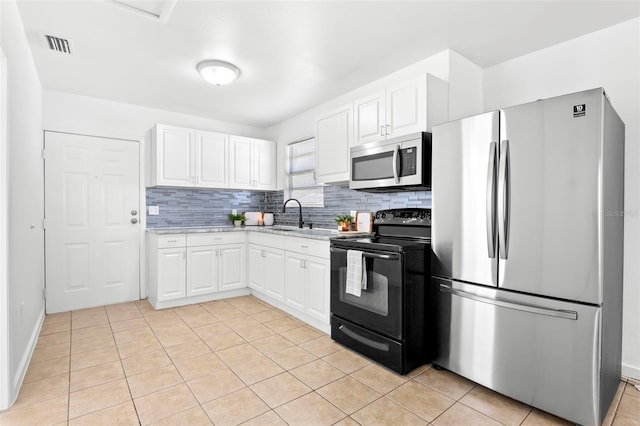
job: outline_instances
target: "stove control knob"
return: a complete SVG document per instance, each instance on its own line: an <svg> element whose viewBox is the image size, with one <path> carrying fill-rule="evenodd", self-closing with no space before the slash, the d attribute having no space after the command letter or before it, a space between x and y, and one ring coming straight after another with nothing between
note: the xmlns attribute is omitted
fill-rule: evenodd
<svg viewBox="0 0 640 426"><path fill-rule="evenodd" d="M420 212L419 217L421 219L425 219L425 212Z"/></svg>
<svg viewBox="0 0 640 426"><path fill-rule="evenodd" d="M383 218L381 219L385 219L386 217L386 213L382 213L381 217Z"/></svg>

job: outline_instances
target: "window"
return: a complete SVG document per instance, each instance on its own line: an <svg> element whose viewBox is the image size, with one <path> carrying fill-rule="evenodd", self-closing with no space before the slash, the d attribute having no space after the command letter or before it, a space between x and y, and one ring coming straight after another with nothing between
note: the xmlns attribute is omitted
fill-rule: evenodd
<svg viewBox="0 0 640 426"><path fill-rule="evenodd" d="M286 155L287 175L285 191L286 198L294 198L299 200L304 207L324 207L324 195L323 186L315 181L315 138L310 138L305 140L289 144L286 148Z"/></svg>

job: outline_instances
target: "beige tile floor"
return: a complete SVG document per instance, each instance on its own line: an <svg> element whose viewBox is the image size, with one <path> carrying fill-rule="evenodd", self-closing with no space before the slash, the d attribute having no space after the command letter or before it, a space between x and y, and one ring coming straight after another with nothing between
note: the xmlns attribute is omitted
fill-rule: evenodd
<svg viewBox="0 0 640 426"><path fill-rule="evenodd" d="M252 297L248 296L171 309L156 311L145 301L94 308L46 316L39 340L17 401L12 408L0 414L0 425L210 425L276 425L280 424L321 425L551 425L568 423L496 393L451 373L424 366L406 376L399 376L335 343L326 335ZM622 382L605 423L616 425L640 425L640 393L630 383Z"/></svg>

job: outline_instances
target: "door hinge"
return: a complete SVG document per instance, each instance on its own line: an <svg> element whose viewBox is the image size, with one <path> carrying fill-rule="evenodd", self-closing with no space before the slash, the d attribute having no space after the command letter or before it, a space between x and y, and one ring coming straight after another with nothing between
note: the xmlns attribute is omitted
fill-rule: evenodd
<svg viewBox="0 0 640 426"><path fill-rule="evenodd" d="M42 222L42 226L43 230L46 230L46 219L43 219Z"/></svg>
<svg viewBox="0 0 640 426"><path fill-rule="evenodd" d="M41 152L42 159L45 160L46 158L46 149L42 149Z"/></svg>
<svg viewBox="0 0 640 426"><path fill-rule="evenodd" d="M45 288L43 288L43 299L45 299L46 301L47 297L47 289Z"/></svg>

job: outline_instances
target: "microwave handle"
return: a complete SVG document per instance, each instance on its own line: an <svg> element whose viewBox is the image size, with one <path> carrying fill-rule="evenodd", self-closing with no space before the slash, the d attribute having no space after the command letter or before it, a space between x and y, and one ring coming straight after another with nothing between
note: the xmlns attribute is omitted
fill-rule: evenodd
<svg viewBox="0 0 640 426"><path fill-rule="evenodd" d="M393 174L395 183L398 184L400 183L399 168L398 160L399 158L400 145L396 145L394 149L393 158Z"/></svg>

